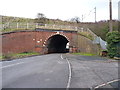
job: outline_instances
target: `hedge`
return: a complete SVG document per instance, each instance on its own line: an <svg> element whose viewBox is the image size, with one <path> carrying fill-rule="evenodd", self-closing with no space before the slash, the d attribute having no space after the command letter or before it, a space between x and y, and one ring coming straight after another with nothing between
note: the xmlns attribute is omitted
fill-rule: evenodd
<svg viewBox="0 0 120 90"><path fill-rule="evenodd" d="M108 52L108 56L111 58L118 56L120 56L120 32L116 31L112 31L114 32L109 32L106 36L106 40L108 45L107 46Z"/></svg>

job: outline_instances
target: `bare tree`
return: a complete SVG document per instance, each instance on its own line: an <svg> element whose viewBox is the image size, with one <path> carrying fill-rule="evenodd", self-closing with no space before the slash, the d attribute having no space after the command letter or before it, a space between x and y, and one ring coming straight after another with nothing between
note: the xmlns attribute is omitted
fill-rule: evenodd
<svg viewBox="0 0 120 90"><path fill-rule="evenodd" d="M39 25L44 25L46 23L46 19L47 19L43 13L38 13L37 15L37 19L36 17L35 22L41 24Z"/></svg>
<svg viewBox="0 0 120 90"><path fill-rule="evenodd" d="M38 13L37 16L38 19L43 18L45 18L45 15L42 13Z"/></svg>
<svg viewBox="0 0 120 90"><path fill-rule="evenodd" d="M79 17L75 17L70 20L73 22L80 23L80 18Z"/></svg>

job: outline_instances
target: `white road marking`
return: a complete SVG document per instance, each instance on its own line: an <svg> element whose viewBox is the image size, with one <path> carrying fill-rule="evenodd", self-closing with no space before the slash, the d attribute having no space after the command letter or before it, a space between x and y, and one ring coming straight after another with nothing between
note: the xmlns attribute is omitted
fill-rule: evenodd
<svg viewBox="0 0 120 90"><path fill-rule="evenodd" d="M69 59L66 59L68 63L69 67L69 77L67 87L68 88L70 88L70 86L72 74L71 66L69 61L67 60ZM69 89L67 89L67 90L68 90Z"/></svg>
<svg viewBox="0 0 120 90"><path fill-rule="evenodd" d="M106 83L108 84L119 81L120 79L116 79L118 80L114 80Z"/></svg>
<svg viewBox="0 0 120 90"><path fill-rule="evenodd" d="M14 64L9 65L1 67L0 68L0 69L10 67L21 64L26 63L33 62L31 60L26 62L25 60L25 62L21 62ZM18 60L12 60L10 61L3 61L6 62L13 62ZM21 60L23 59L19 59L19 61ZM32 58L32 57L31 56L31 58ZM38 58L38 60L39 60L39 59Z"/></svg>
<svg viewBox="0 0 120 90"><path fill-rule="evenodd" d="M62 57L62 53L61 55L61 59L65 59Z"/></svg>
<svg viewBox="0 0 120 90"><path fill-rule="evenodd" d="M66 58L68 65L69 69L69 73L67 86L66 90L69 90L71 81L72 73L71 66L69 60ZM62 57L62 53L61 55L61 59L65 59Z"/></svg>
<svg viewBox="0 0 120 90"><path fill-rule="evenodd" d="M120 80L120 79L115 79L117 80L113 80L103 84L96 86L95 89L97 89L98 88L109 84Z"/></svg>
<svg viewBox="0 0 120 90"><path fill-rule="evenodd" d="M13 64L1 67L1 69L14 66L17 65L25 63L26 62L22 62L14 64Z"/></svg>

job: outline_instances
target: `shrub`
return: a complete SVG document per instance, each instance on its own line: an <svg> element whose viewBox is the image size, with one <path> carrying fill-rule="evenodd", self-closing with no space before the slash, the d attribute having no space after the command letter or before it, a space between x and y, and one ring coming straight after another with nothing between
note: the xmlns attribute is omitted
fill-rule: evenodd
<svg viewBox="0 0 120 90"><path fill-rule="evenodd" d="M112 31L114 32L110 32L106 35L106 39L108 46L107 47L108 51L108 55L111 59L112 58L116 56L120 56L120 32L116 31Z"/></svg>

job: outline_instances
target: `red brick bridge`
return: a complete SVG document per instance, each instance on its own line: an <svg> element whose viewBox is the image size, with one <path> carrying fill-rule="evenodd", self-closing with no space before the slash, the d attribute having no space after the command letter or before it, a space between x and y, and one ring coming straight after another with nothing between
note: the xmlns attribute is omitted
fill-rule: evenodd
<svg viewBox="0 0 120 90"><path fill-rule="evenodd" d="M70 31L58 30L42 29L35 29L37 30L32 30L18 31L3 33L2 36L2 52L3 54L14 53L31 52L40 52L41 54L48 53L58 53L73 52L77 52L78 44L78 40L77 31Z"/></svg>

